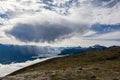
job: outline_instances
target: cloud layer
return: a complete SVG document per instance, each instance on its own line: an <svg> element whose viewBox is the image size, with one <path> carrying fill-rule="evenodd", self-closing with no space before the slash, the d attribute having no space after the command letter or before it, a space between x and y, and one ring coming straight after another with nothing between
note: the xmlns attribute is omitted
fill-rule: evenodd
<svg viewBox="0 0 120 80"><path fill-rule="evenodd" d="M0 28L0 36L2 36L2 37L0 40L1 44L2 42L9 43L9 41L12 43L14 43L15 41L22 42L49 42L47 43L63 41L66 39L69 39L77 36L78 37L82 36L83 34L87 34L87 32L91 31L91 27L94 27L90 25L92 25L97 24L95 23L106 25L118 25L120 22L120 17L119 19L120 13L120 0L38 0L13 0L1 0L0 3ZM95 35L95 33L103 33L103 31L105 35L108 31L93 30ZM2 39L6 40L7 42L3 41ZM109 26L112 28L115 26ZM108 30L108 27L104 28ZM114 30L110 31L113 32L116 30ZM96 28L98 27L96 26L95 26ZM103 26L102 29L104 29Z"/></svg>

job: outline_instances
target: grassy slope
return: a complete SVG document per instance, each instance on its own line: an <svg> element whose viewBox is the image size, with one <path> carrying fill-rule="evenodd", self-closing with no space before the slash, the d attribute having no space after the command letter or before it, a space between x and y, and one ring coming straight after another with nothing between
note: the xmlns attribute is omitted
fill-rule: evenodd
<svg viewBox="0 0 120 80"><path fill-rule="evenodd" d="M2 79L5 80L120 80L120 48L114 48L112 49L104 50L84 53L82 54L78 54L64 57L60 58L56 58L52 59L27 67L15 72L4 78Z"/></svg>

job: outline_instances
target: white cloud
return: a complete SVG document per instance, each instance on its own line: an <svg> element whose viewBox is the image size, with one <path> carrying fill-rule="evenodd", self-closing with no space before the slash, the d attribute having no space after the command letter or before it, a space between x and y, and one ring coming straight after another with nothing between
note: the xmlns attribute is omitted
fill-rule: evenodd
<svg viewBox="0 0 120 80"><path fill-rule="evenodd" d="M104 39L102 40L106 39L111 40L115 40L119 39L120 41L120 31L115 31L117 32L112 32L105 34L99 36L94 39Z"/></svg>
<svg viewBox="0 0 120 80"><path fill-rule="evenodd" d="M55 58L53 57L48 57L50 58L38 59L32 61L28 61L20 63L16 63L6 64L0 64L0 77L3 77L15 71L23 68L34 64L37 63L44 61L48 59Z"/></svg>

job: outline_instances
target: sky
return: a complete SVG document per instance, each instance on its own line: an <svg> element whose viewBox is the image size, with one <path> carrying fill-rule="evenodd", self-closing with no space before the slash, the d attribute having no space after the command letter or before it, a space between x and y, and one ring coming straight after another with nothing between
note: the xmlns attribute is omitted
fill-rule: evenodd
<svg viewBox="0 0 120 80"><path fill-rule="evenodd" d="M91 46L97 44L108 46L115 45L120 45L120 0L0 0L0 43L3 44L9 44L26 45L47 46Z"/></svg>

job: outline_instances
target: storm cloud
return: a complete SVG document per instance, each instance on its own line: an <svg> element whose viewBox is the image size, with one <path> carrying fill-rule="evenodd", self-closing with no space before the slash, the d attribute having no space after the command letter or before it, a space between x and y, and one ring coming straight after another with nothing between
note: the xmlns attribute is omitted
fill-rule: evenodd
<svg viewBox="0 0 120 80"><path fill-rule="evenodd" d="M57 23L52 23L48 22L32 24L28 23L20 23L14 26L11 30L5 32L9 35L11 35L15 37L15 38L24 42L48 42L48 43L57 41L72 37L73 36L84 34L87 30L88 32L89 27L88 24L77 24L69 22L63 21L65 22Z"/></svg>

